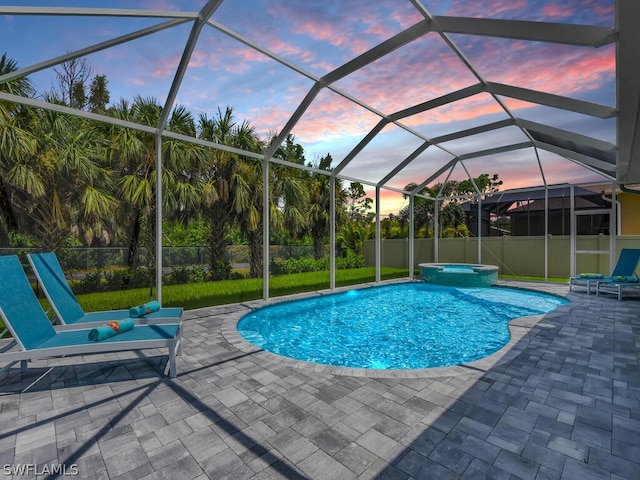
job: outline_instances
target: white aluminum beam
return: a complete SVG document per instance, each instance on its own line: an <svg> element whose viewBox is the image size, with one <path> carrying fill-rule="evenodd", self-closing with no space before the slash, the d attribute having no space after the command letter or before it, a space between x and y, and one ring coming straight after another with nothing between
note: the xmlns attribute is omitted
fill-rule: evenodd
<svg viewBox="0 0 640 480"><path fill-rule="evenodd" d="M62 7L56 7L0 6L0 14L13 15L57 16L78 16L131 17L154 18L174 18L193 19L197 18L198 14L194 12L170 11L135 9L88 8Z"/></svg>
<svg viewBox="0 0 640 480"><path fill-rule="evenodd" d="M265 302L269 300L270 294L269 290L270 286L269 280L270 276L270 250L269 252L270 225L269 180L269 163L265 157L262 164L263 172L263 226L262 224L263 232L263 283L263 299Z"/></svg>
<svg viewBox="0 0 640 480"><path fill-rule="evenodd" d="M375 211L375 216L376 220L375 229L376 233L375 242L375 283L379 285L381 278L381 271L382 263L381 259L382 253L381 222L380 201L380 187L376 187L375 192L375 204L376 202Z"/></svg>
<svg viewBox="0 0 640 480"><path fill-rule="evenodd" d="M438 177L443 173L448 170L452 170L458 162L457 156L448 162L419 185L410 193L414 194L418 193L431 182Z"/></svg>
<svg viewBox="0 0 640 480"><path fill-rule="evenodd" d="M432 138L432 142L437 143L442 143L474 135L507 127L516 125L516 121L511 118L483 125L441 136Z"/></svg>
<svg viewBox="0 0 640 480"><path fill-rule="evenodd" d="M199 37L201 31L206 22L216 9L219 7L223 0L209 0L199 13L197 19L194 23L186 43L178 66L168 93L158 126L158 130L162 131L165 127L187 68L192 54Z"/></svg>
<svg viewBox="0 0 640 480"><path fill-rule="evenodd" d="M393 51L413 41L431 31L431 20L423 20L404 30L374 47L322 77L322 84L329 85L341 79L371 63L383 57Z"/></svg>
<svg viewBox="0 0 640 480"><path fill-rule="evenodd" d="M380 132L386 127L389 122L383 118L378 123L347 155L332 171L332 176L338 176L343 169L350 163L352 159L356 157L377 135Z"/></svg>
<svg viewBox="0 0 640 480"><path fill-rule="evenodd" d="M271 158L289 134L293 128L316 97L323 87L321 83L316 82L296 109L283 128L269 147L266 153L267 158Z"/></svg>
<svg viewBox="0 0 640 480"><path fill-rule="evenodd" d="M162 209L163 203L162 164L162 134L167 122L189 63L192 54L202 29L208 19L219 6L223 0L210 0L199 13L197 19L194 23L184 48L157 126L156 143L156 171L157 177L156 188L156 274L157 296L160 302L162 295L163 265L162 251L162 242L163 236L162 223L163 213Z"/></svg>
<svg viewBox="0 0 640 480"><path fill-rule="evenodd" d="M415 198L413 195L409 195L409 234L408 267L409 271L408 275L411 280L414 276L415 250Z"/></svg>
<svg viewBox="0 0 640 480"><path fill-rule="evenodd" d="M578 164L590 169L604 176L611 178L615 178L616 165L591 157L581 154L577 152L539 141L534 142L535 147L551 152L563 157L574 160Z"/></svg>
<svg viewBox="0 0 640 480"><path fill-rule="evenodd" d="M334 176L329 176L330 190L330 228L329 232L330 250L330 290L334 290L336 286L336 180Z"/></svg>
<svg viewBox="0 0 640 480"><path fill-rule="evenodd" d="M208 20L209 25L232 38L265 55L279 63L312 80L317 84L328 89L386 121L391 121L399 127L424 141L428 141L428 138L396 120L391 120L383 113L358 99L335 87L329 81L335 81L348 73L353 66L349 62L342 67L344 71L328 77L319 78L311 73L274 53L226 27L212 20ZM408 34L401 32L394 41L399 45L390 44L376 47L360 56L360 68L382 56L383 51L387 53L399 47L402 42L407 43L427 32L428 22L420 23ZM293 128L308 106L300 108L296 111L297 118L291 117L286 126L279 134L280 143L276 140L272 145L272 150L275 151L286 136Z"/></svg>
<svg viewBox="0 0 640 480"><path fill-rule="evenodd" d="M532 142L522 142L515 144L507 145L479 151L472 152L462 155L458 156L458 160L465 160L482 157L490 155L528 148L532 146Z"/></svg>
<svg viewBox="0 0 640 480"><path fill-rule="evenodd" d="M508 97L542 105L558 108L600 118L604 119L616 117L616 109L608 106L574 99L566 97L499 83L487 82L486 88L489 93Z"/></svg>
<svg viewBox="0 0 640 480"><path fill-rule="evenodd" d="M582 46L597 47L616 42L616 34L613 28L583 25L530 21L496 19L482 18L455 17L435 16L434 28L442 32L451 33L506 38L521 40Z"/></svg>
<svg viewBox="0 0 640 480"><path fill-rule="evenodd" d="M428 148L431 144L431 142L425 142L416 149L387 175L377 183L377 186L384 186L387 182L401 171Z"/></svg>
<svg viewBox="0 0 640 480"><path fill-rule="evenodd" d="M177 19L165 22L108 40L61 56L10 72L0 76L0 84L19 78L74 59L78 58L121 44L170 28L180 25L190 20Z"/></svg>
<svg viewBox="0 0 640 480"><path fill-rule="evenodd" d="M408 108L389 115L389 121L396 121L432 109L467 98L486 91L486 89L482 83L478 83L473 85L428 101Z"/></svg>
<svg viewBox="0 0 640 480"><path fill-rule="evenodd" d="M617 66L616 85L618 113L617 131L618 135L617 142L619 146L617 176L618 182L622 184L640 182L640 37L640 31L638 27L638 20L640 16L640 1L616 0L616 20L619 33L619 40L616 54Z"/></svg>
<svg viewBox="0 0 640 480"><path fill-rule="evenodd" d="M605 152L615 152L616 148L614 144L587 136L579 134L547 125L527 120L518 118L516 123L528 130L535 132L539 132L556 138L560 140L595 149Z"/></svg>

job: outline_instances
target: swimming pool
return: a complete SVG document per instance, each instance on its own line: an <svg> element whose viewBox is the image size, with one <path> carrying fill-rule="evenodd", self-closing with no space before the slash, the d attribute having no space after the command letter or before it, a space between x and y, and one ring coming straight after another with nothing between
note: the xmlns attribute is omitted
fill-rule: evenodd
<svg viewBox="0 0 640 480"><path fill-rule="evenodd" d="M502 348L509 340L508 322L515 318L549 312L568 301L560 297L532 291L502 287L464 288L435 285L418 282L411 282L368 288L274 304L254 310L241 318L237 325L238 333L246 340L267 351L290 358L328 365L374 369L413 369L459 365L483 358Z"/></svg>

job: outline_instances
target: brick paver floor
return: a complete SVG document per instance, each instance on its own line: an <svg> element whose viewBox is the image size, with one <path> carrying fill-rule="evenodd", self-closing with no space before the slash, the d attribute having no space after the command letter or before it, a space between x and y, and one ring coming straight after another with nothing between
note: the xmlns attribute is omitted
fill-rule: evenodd
<svg viewBox="0 0 640 480"><path fill-rule="evenodd" d="M373 479L611 479L640 479L640 294L617 301L614 296L595 297L559 284L514 284L565 295L572 301L549 315L513 320L511 344L494 356L467 366L397 373L318 366L277 357L252 347L237 336L234 323L256 303L199 309L185 313L183 353L178 359L178 378L162 377L166 357L154 352L99 355L34 362L24 375L15 367L0 378L0 476L10 477L17 467L32 468L12 478L35 478L35 473L65 473L71 478L101 479Z"/></svg>

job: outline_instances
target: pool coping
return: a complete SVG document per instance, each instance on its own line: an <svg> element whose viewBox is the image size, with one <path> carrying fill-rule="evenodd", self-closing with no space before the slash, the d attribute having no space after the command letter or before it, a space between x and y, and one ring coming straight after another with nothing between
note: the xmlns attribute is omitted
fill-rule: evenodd
<svg viewBox="0 0 640 480"><path fill-rule="evenodd" d="M541 321L548 315L553 314L567 305L561 305L552 312L516 318L508 322L510 338L506 345L489 356L462 365L413 369L373 369L336 366L294 359L264 350L244 339L237 331L237 325L241 318L251 311L265 306L288 301L338 293L349 290L368 288L397 283L407 283L413 281L406 278L380 282L364 284L279 297L265 301L261 300L236 304L238 308L228 313L221 326L222 336L229 344L241 351L265 361L312 372L358 377L379 378L419 378L446 377L487 371L495 366L513 359L529 346L529 332L533 327L548 328L556 328L552 326ZM533 291L554 294L532 288L523 288Z"/></svg>

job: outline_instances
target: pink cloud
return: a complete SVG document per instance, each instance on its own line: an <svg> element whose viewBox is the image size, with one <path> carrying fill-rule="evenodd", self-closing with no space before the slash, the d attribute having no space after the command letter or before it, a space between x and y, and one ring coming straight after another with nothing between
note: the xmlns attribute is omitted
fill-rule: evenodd
<svg viewBox="0 0 640 480"><path fill-rule="evenodd" d="M375 45L399 32L409 21L405 16L409 15L413 19L419 20L419 13L409 6L404 8L404 15L397 10L388 11L386 6L382 4L372 4L366 8L359 4L345 4L343 10L338 14L328 14L324 11L307 5L303 8L296 8L291 5L274 4L269 6L268 13L287 23L291 32L297 35L310 38L318 42L338 48L348 53L347 60L370 49ZM404 23L398 23L398 18L402 18Z"/></svg>
<svg viewBox="0 0 640 480"><path fill-rule="evenodd" d="M545 15L549 17L567 17L571 16L575 14L575 9L567 5L550 4L543 7L542 12Z"/></svg>
<svg viewBox="0 0 640 480"><path fill-rule="evenodd" d="M161 10L167 11L178 10L178 8L175 1L167 0L142 0L141 3L140 8L151 10Z"/></svg>
<svg viewBox="0 0 640 480"><path fill-rule="evenodd" d="M204 52L197 50L193 51L188 64L189 68L194 68L201 67L206 65L207 56Z"/></svg>
<svg viewBox="0 0 640 480"><path fill-rule="evenodd" d="M425 19L423 15L413 8L409 11L403 8L397 8L388 16L391 18L403 29L405 29Z"/></svg>
<svg viewBox="0 0 640 480"><path fill-rule="evenodd" d="M297 46L279 39L271 39L268 43L268 48L272 51L284 56L295 58L303 63L307 64L315 60L316 55L313 51L305 50ZM261 54L263 59L267 58Z"/></svg>
<svg viewBox="0 0 640 480"><path fill-rule="evenodd" d="M479 95L435 109L427 111L420 119L408 119L408 124L417 124L418 120L427 120L429 124L441 124L469 120L487 115L498 113L503 111L499 104L492 99L489 95Z"/></svg>
<svg viewBox="0 0 640 480"><path fill-rule="evenodd" d="M608 4L601 4L597 3L593 4L590 0L583 1L587 7L590 6L595 14L600 17L613 17L615 13L615 7L613 3Z"/></svg>
<svg viewBox="0 0 640 480"><path fill-rule="evenodd" d="M487 71L488 78L497 78L499 82L535 89L551 93L570 96L581 91L600 88L603 82L613 79L615 75L615 55L612 48L604 47L596 50L592 50L546 45L541 48L528 45L516 48L509 54L500 58L500 65L491 65L491 71ZM505 64L514 62L510 68L504 69Z"/></svg>
<svg viewBox="0 0 640 480"><path fill-rule="evenodd" d="M500 17L505 18L511 16L519 11L528 8L527 0L494 0L490 1L482 0L455 0L449 10L452 15L471 17Z"/></svg>
<svg viewBox="0 0 640 480"><path fill-rule="evenodd" d="M201 48L211 52L218 52L218 56L226 58L226 63L237 63L241 61L250 62L265 62L270 60L267 56L257 50L236 42L226 37L208 37L201 40L202 44ZM316 53L297 44L282 38L276 36L275 30L265 30L261 31L257 25L252 33L259 38L258 43L267 49L276 54L302 64L308 64L316 60Z"/></svg>
<svg viewBox="0 0 640 480"><path fill-rule="evenodd" d="M317 62L313 63L310 65L314 70L321 71L328 73L336 68L337 67L330 62L326 60L324 60Z"/></svg>
<svg viewBox="0 0 640 480"><path fill-rule="evenodd" d="M167 78L175 74L176 69L180 61L180 54L175 53L170 55L156 57L153 62L153 69L150 75L154 78Z"/></svg>
<svg viewBox="0 0 640 480"><path fill-rule="evenodd" d="M311 143L328 141L350 136L358 136L370 130L377 122L379 118L340 96L325 90L319 94L314 102L305 113L294 129L294 133L301 143Z"/></svg>
<svg viewBox="0 0 640 480"><path fill-rule="evenodd" d="M426 101L467 86L477 81L456 56L444 47L439 37L434 34L426 36L393 52L336 83L337 87L360 98L370 105L388 114Z"/></svg>
<svg viewBox="0 0 640 480"><path fill-rule="evenodd" d="M526 0L511 0L504 2L480 2L483 3L489 3L490 8L488 14L490 16L497 16L507 12L518 11L516 10L524 9L529 7Z"/></svg>
<svg viewBox="0 0 640 480"><path fill-rule="evenodd" d="M292 31L294 34L301 35L306 35L317 40L327 43L334 46L340 46L348 42L349 38L348 32L337 24L319 21L311 18L302 23L293 26Z"/></svg>
<svg viewBox="0 0 640 480"><path fill-rule="evenodd" d="M375 116L366 114L367 120L363 122L363 111L340 97L320 95L315 101L295 128L296 134L307 143L338 137L342 134L347 135L361 135L369 131L378 120ZM402 121L409 126L414 127L463 121L503 112L499 104L488 94L481 94L421 113ZM563 94L574 92L590 84L596 85L602 71L610 73L611 60L606 56L594 60L578 56L575 62L567 61L563 69L566 73L566 78L559 83ZM387 98L388 90L392 92L402 85L396 85L386 91L381 91L377 86L378 79L365 75L370 82L357 85L360 98L372 97L389 104L394 100L391 95ZM418 103L418 95L424 95L424 89L418 85L395 91L405 100L412 97L412 103ZM537 88L546 87L549 76L541 75L537 78L538 72L527 72L535 78L531 79ZM515 110L532 106L526 102L508 99L509 109ZM448 84L437 88L446 89L441 93L446 93L461 86ZM272 115L275 124L283 125L289 117L285 115L278 120ZM594 78L585 78L584 71L593 71ZM425 101L423 96L419 101ZM410 71L410 75L416 74Z"/></svg>
<svg viewBox="0 0 640 480"><path fill-rule="evenodd" d="M541 161L548 184L569 183L576 183L585 182L602 181L605 177L583 167L574 162L558 156L549 152L541 151Z"/></svg>
<svg viewBox="0 0 640 480"><path fill-rule="evenodd" d="M278 99L271 104L252 107L246 112L246 118L250 119L251 123L259 128L259 134L266 138L272 133L277 132L285 125L299 104L302 99L307 94L307 90L299 86L290 86L287 90L285 96L272 96L269 92L265 97Z"/></svg>

